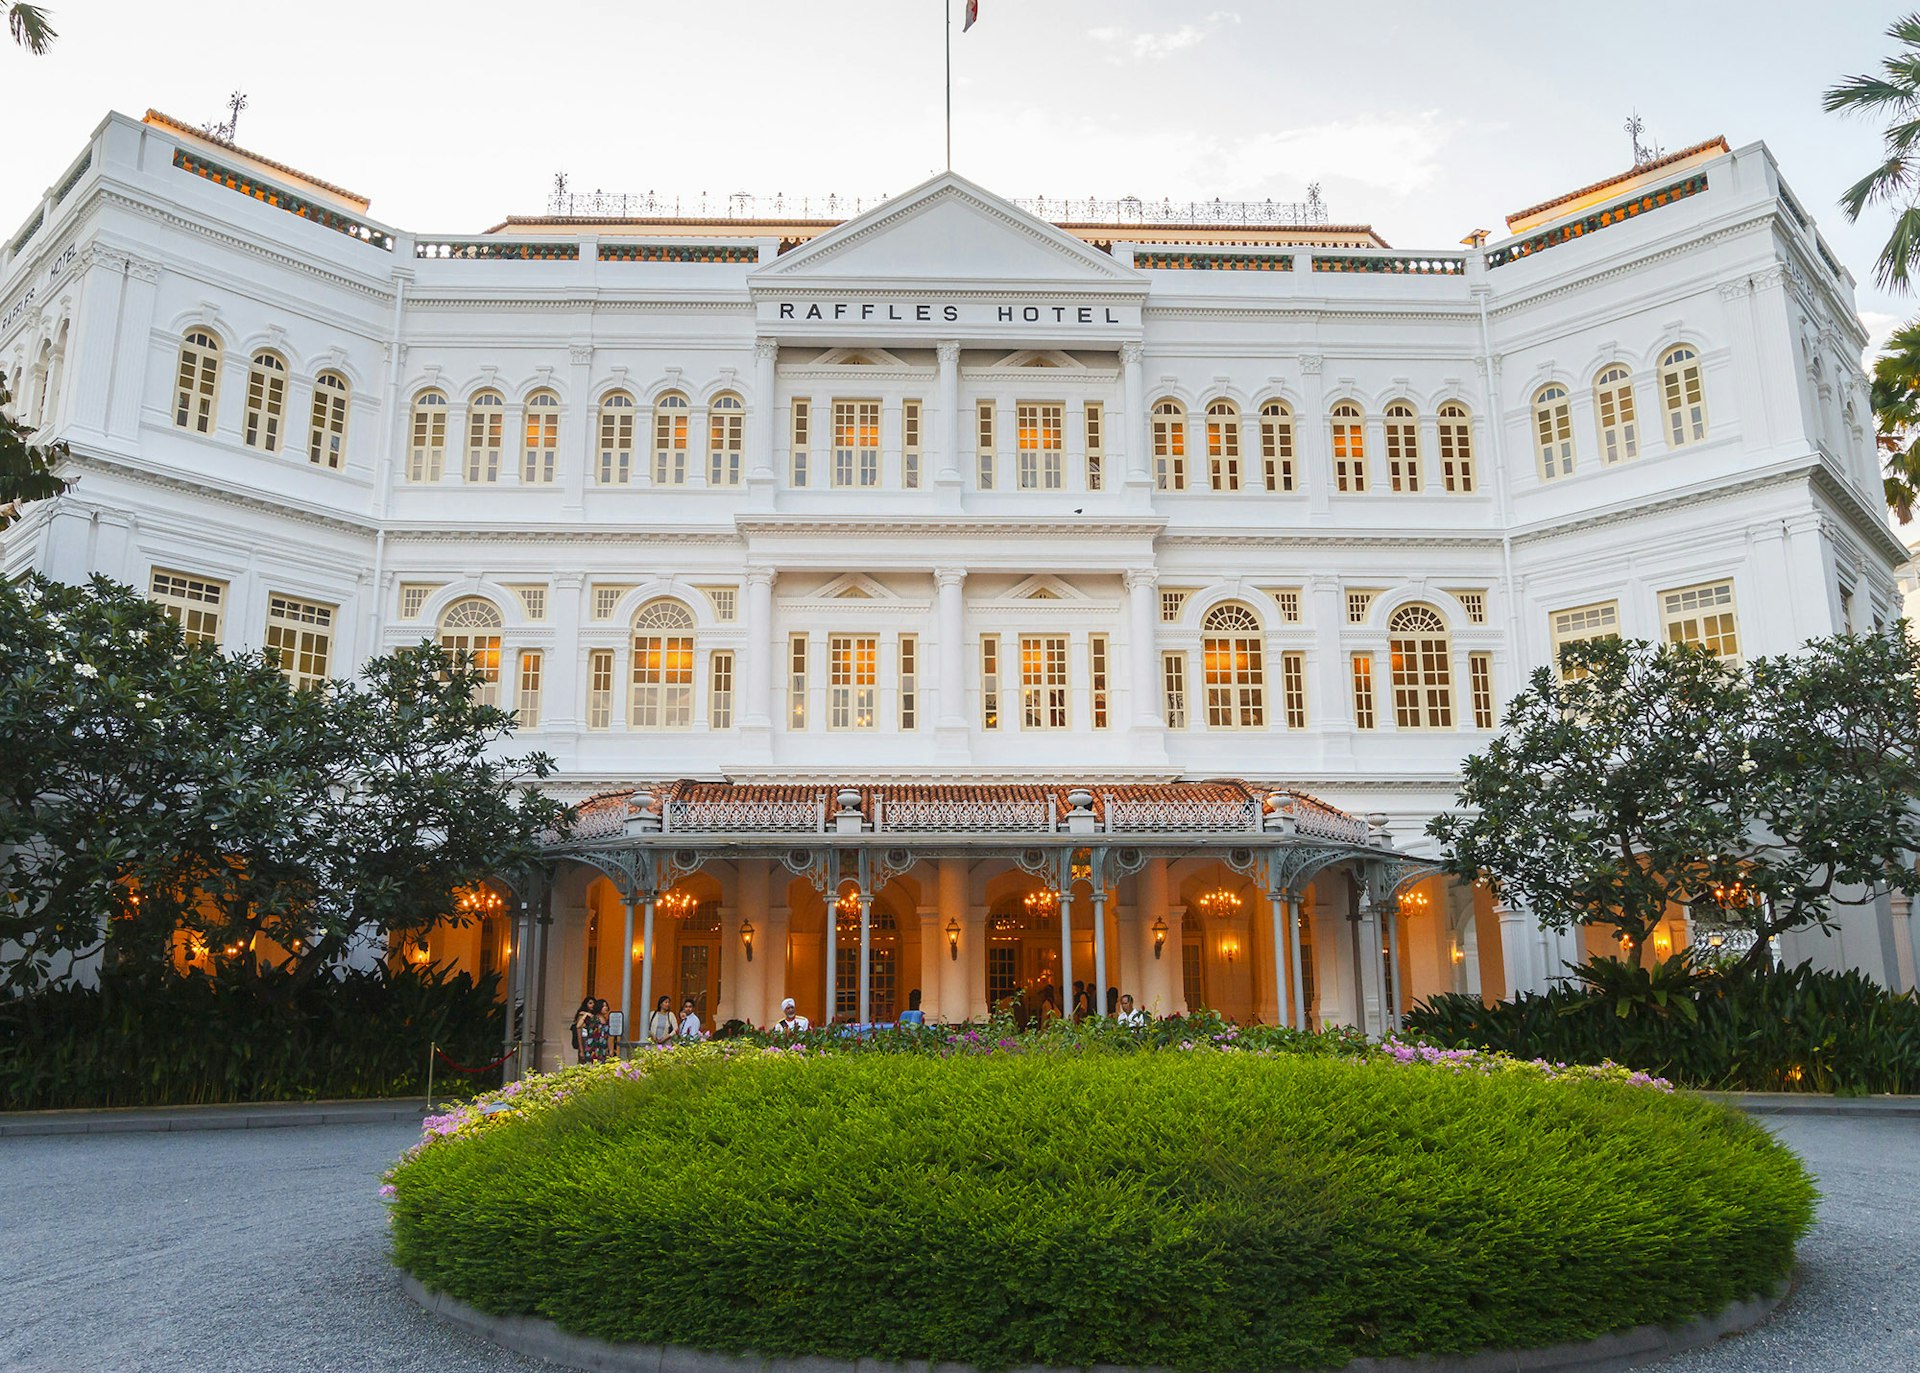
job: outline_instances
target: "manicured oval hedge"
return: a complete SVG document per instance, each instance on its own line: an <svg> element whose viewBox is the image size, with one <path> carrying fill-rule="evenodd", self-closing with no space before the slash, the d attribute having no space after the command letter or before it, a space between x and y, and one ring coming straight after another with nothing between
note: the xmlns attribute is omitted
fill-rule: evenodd
<svg viewBox="0 0 1920 1373"><path fill-rule="evenodd" d="M1240 1053L993 1055L969 1058L758 1053L704 1058L696 1050L637 1079L594 1078L554 1108L432 1143L392 1173L395 1260L430 1286L494 1314L538 1314L582 1335L766 1354L959 1360L983 1366L1120 1364L1194 1370L1337 1366L1356 1356L1534 1346L1714 1312L1783 1279L1812 1213L1814 1190L1794 1156L1733 1111L1623 1083L1553 1081L1532 1073L1462 1074L1427 1066Z"/></svg>

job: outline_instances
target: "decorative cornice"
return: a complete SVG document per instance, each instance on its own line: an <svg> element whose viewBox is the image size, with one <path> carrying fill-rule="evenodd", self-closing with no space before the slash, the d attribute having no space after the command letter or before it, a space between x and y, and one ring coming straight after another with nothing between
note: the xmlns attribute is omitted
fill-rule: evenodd
<svg viewBox="0 0 1920 1373"><path fill-rule="evenodd" d="M317 278L375 300L388 301L393 293L388 285L319 266L310 258L269 247L258 241L212 226L205 220L193 219L118 190L109 189L103 184L95 192L101 200L137 214L212 241L305 276Z"/></svg>
<svg viewBox="0 0 1920 1373"><path fill-rule="evenodd" d="M1118 537L1153 538L1165 528L1165 519L1108 519L1101 517L1062 517L1050 519L985 516L897 515L889 514L860 517L795 515L744 515L735 517L735 526L742 535L881 536L936 534L969 535L1036 535L1054 539L1066 537L1095 538Z"/></svg>
<svg viewBox="0 0 1920 1373"><path fill-rule="evenodd" d="M68 463L80 472L93 471L160 488L200 497L237 507L339 532L371 537L377 527L372 521L279 499L275 500L198 479L161 471L135 460L73 448Z"/></svg>

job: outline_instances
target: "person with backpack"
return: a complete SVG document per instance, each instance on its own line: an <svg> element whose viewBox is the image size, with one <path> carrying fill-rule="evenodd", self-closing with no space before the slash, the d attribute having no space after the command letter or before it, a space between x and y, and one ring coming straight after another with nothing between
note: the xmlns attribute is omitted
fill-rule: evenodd
<svg viewBox="0 0 1920 1373"><path fill-rule="evenodd" d="M595 1016L595 999L589 995L583 999L570 1024L570 1043L576 1054L576 1063L584 1063L588 1061L585 1039L583 1033L586 1023Z"/></svg>

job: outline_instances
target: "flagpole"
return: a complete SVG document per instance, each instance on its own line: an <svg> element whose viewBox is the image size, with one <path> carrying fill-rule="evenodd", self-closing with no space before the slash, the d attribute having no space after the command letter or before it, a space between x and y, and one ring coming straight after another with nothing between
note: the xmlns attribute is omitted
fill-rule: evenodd
<svg viewBox="0 0 1920 1373"><path fill-rule="evenodd" d="M951 172L952 96L951 34L952 0L942 0L945 16L946 78L945 170Z"/></svg>

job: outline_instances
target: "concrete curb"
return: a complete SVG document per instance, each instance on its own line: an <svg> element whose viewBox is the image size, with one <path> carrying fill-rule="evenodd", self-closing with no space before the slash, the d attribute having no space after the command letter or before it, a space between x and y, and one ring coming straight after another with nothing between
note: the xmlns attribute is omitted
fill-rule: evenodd
<svg viewBox="0 0 1920 1373"><path fill-rule="evenodd" d="M27 1136L178 1132L375 1123L423 1119L426 1105L424 1098L308 1102L244 1103L178 1107L0 1113L0 1138Z"/></svg>
<svg viewBox="0 0 1920 1373"><path fill-rule="evenodd" d="M1879 1095L1844 1097L1821 1093L1700 1091L1697 1096L1735 1107L1753 1115L1794 1115L1920 1118L1920 1095Z"/></svg>
<svg viewBox="0 0 1920 1373"><path fill-rule="evenodd" d="M531 1317L487 1315L443 1293L433 1292L409 1273L399 1273L400 1289L428 1312L515 1352L593 1373L979 1373L968 1364L917 1361L845 1360L820 1357L765 1357L705 1351L674 1345L614 1344L565 1332L549 1321ZM1339 1373L1617 1373L1752 1329L1768 1319L1792 1288L1788 1281L1767 1297L1731 1304L1714 1316L1697 1318L1676 1328L1645 1325L1586 1341L1525 1350L1485 1351L1467 1356L1363 1358L1352 1361ZM1089 1373L1160 1373L1102 1365ZM1033 1365L1011 1373L1065 1373Z"/></svg>

